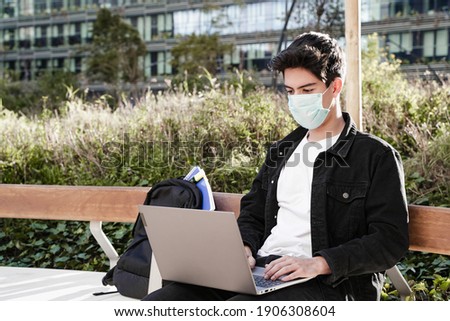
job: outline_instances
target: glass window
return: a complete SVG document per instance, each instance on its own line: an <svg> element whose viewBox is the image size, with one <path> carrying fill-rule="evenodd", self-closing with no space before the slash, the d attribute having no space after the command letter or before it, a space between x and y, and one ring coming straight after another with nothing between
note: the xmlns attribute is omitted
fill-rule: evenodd
<svg viewBox="0 0 450 321"><path fill-rule="evenodd" d="M235 65L239 65L240 63L240 51L236 46L232 54L231 59L231 64Z"/></svg>
<svg viewBox="0 0 450 321"><path fill-rule="evenodd" d="M144 62L144 74L146 78L151 76L151 55L152 54L148 53L145 55Z"/></svg>
<svg viewBox="0 0 450 321"><path fill-rule="evenodd" d="M82 0L67 0L68 2L68 8L71 10L76 10L81 9L82 5L85 5L83 4L82 4Z"/></svg>
<svg viewBox="0 0 450 321"><path fill-rule="evenodd" d="M51 8L56 11L60 11L63 7L63 0L52 0L51 3Z"/></svg>
<svg viewBox="0 0 450 321"><path fill-rule="evenodd" d="M30 16L34 14L34 1L30 0L20 0L19 3L20 12L20 16Z"/></svg>
<svg viewBox="0 0 450 321"><path fill-rule="evenodd" d="M433 57L434 55L434 31L428 31L424 33L424 42L423 53L424 57Z"/></svg>
<svg viewBox="0 0 450 321"><path fill-rule="evenodd" d="M444 29L442 30L437 30L436 33L436 56L447 56L448 54L448 29Z"/></svg>
<svg viewBox="0 0 450 321"><path fill-rule="evenodd" d="M138 17L132 17L128 19L127 18L127 22L132 26L137 29L138 25Z"/></svg>
<svg viewBox="0 0 450 321"><path fill-rule="evenodd" d="M85 43L89 43L92 41L92 37L93 23L91 22L86 22L88 23L83 23L81 26L81 30L82 42Z"/></svg>
<svg viewBox="0 0 450 321"><path fill-rule="evenodd" d="M70 72L74 73L76 70L75 58L69 58L69 68Z"/></svg>
<svg viewBox="0 0 450 321"><path fill-rule="evenodd" d="M400 34L396 33L394 34L389 34L388 38L389 40L389 52L394 53L400 52Z"/></svg>
<svg viewBox="0 0 450 321"><path fill-rule="evenodd" d="M436 12L440 12L444 11L448 12L449 8L450 5L448 0L424 0L425 3L424 6L425 13L432 15L436 13Z"/></svg>
<svg viewBox="0 0 450 321"><path fill-rule="evenodd" d="M408 32L406 33L396 33L390 34L388 35L389 45L389 52L393 53L406 52L411 52L412 50L412 34Z"/></svg>
<svg viewBox="0 0 450 321"><path fill-rule="evenodd" d="M144 30L143 37L145 41L150 41L151 39L152 32L151 21L151 16L146 16L145 19Z"/></svg>
<svg viewBox="0 0 450 321"><path fill-rule="evenodd" d="M3 0L3 4L2 13L4 18L11 18L17 16L17 1L15 0Z"/></svg>
<svg viewBox="0 0 450 321"><path fill-rule="evenodd" d="M16 31L13 29L8 29L4 31L4 38L3 43L4 47L11 50L15 48L16 44Z"/></svg>
<svg viewBox="0 0 450 321"><path fill-rule="evenodd" d="M19 28L19 48L27 48L25 49L31 48L31 41L33 37L34 39L34 28L32 27L22 27L24 28Z"/></svg>
<svg viewBox="0 0 450 321"><path fill-rule="evenodd" d="M65 59L63 58L54 58L53 61L53 69L57 69L61 70L64 69Z"/></svg>
<svg viewBox="0 0 450 321"><path fill-rule="evenodd" d="M151 59L150 68L150 72L151 76L156 76L157 74L157 61L158 57L157 56L157 52L151 52L150 55L150 61Z"/></svg>
<svg viewBox="0 0 450 321"><path fill-rule="evenodd" d="M159 14L157 17L157 23L158 33L165 31L165 15L163 14Z"/></svg>
<svg viewBox="0 0 450 321"><path fill-rule="evenodd" d="M361 3L361 21L364 22L377 21L381 20L381 7L380 0L362 0Z"/></svg>
<svg viewBox="0 0 450 321"><path fill-rule="evenodd" d="M153 16L151 17L151 21L150 34L152 39L156 39L158 35L158 23L157 16Z"/></svg>
<svg viewBox="0 0 450 321"><path fill-rule="evenodd" d="M399 17L409 15L410 11L408 0L391 0L390 3L390 16L393 17Z"/></svg>
<svg viewBox="0 0 450 321"><path fill-rule="evenodd" d="M68 35L69 43L70 45L81 44L81 23L73 23L69 25L69 37Z"/></svg>
<svg viewBox="0 0 450 321"><path fill-rule="evenodd" d="M35 41L34 46L39 48L46 47L47 45L47 26L40 26L35 28Z"/></svg>
<svg viewBox="0 0 450 321"><path fill-rule="evenodd" d="M80 73L82 72L82 57L75 57L75 73L79 74Z"/></svg>
<svg viewBox="0 0 450 321"><path fill-rule="evenodd" d="M169 74L168 75L172 74L172 67L171 63L172 57L171 52L166 52L165 63L165 74Z"/></svg>
<svg viewBox="0 0 450 321"><path fill-rule="evenodd" d="M31 80L32 76L32 61L30 60L22 60L19 62L20 72L20 79L23 80Z"/></svg>
<svg viewBox="0 0 450 321"><path fill-rule="evenodd" d="M166 14L165 21L166 25L165 26L165 31L172 31L173 27L173 15L171 14Z"/></svg>
<svg viewBox="0 0 450 321"><path fill-rule="evenodd" d="M145 24L144 17L139 17L137 20L137 24L136 28L141 36L141 37L144 36L145 32Z"/></svg>
<svg viewBox="0 0 450 321"><path fill-rule="evenodd" d="M408 33L402 33L401 46L402 44L402 51L411 52L413 48L412 35L412 33Z"/></svg>
<svg viewBox="0 0 450 321"><path fill-rule="evenodd" d="M212 33L216 32L223 35L230 34L252 33L258 31L280 30L284 23L283 17L285 16L285 1L270 1L266 2L251 3L243 5L232 5L224 7L220 9L206 11L199 9L177 11L173 13L173 33L179 35L189 35L193 33L199 34Z"/></svg>
<svg viewBox="0 0 450 321"><path fill-rule="evenodd" d="M6 63L7 65L7 69L11 71L15 71L16 69L16 61L8 61Z"/></svg>
<svg viewBox="0 0 450 321"><path fill-rule="evenodd" d="M163 52L158 52L157 70L157 74L160 75L166 74L165 73L165 64L166 66L165 57L165 53Z"/></svg>
<svg viewBox="0 0 450 321"><path fill-rule="evenodd" d="M44 72L48 67L48 60L46 59L39 59L35 61L36 69L35 67L35 72L36 76L38 76Z"/></svg>

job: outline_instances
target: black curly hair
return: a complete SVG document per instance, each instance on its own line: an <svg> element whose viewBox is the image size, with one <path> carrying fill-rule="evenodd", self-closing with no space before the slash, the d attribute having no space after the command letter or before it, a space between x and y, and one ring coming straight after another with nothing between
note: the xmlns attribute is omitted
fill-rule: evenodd
<svg viewBox="0 0 450 321"><path fill-rule="evenodd" d="M282 51L270 61L269 66L270 70L281 72L284 74L284 70L288 68L304 68L308 70L321 80L328 86L336 77L345 78L345 55L335 39L326 34L315 32L308 32L297 36L294 40L286 49Z"/></svg>

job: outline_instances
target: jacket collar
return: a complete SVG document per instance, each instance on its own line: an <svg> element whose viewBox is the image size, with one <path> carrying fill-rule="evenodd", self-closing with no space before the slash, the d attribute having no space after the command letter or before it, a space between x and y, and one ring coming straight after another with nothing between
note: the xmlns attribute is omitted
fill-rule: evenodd
<svg viewBox="0 0 450 321"><path fill-rule="evenodd" d="M350 115L346 112L342 112L345 123L344 128L336 143L327 151L329 152L338 155L343 158L346 157L350 149L353 144L355 138L358 131L355 124Z"/></svg>
<svg viewBox="0 0 450 321"><path fill-rule="evenodd" d="M329 152L344 158L346 157L354 141L357 131L356 126L351 117L347 112L342 112L345 123L344 128L339 137L337 141L327 152ZM288 158L295 149L299 143L304 137L309 130L300 126L293 131L283 139L277 142L270 148L271 158L273 160L282 157Z"/></svg>

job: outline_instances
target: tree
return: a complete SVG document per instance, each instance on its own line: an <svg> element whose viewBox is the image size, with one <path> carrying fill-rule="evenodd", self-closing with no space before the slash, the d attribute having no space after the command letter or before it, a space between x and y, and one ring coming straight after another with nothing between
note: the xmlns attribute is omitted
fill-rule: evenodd
<svg viewBox="0 0 450 321"><path fill-rule="evenodd" d="M309 31L315 31L327 33L334 37L339 37L344 35L344 13L343 0L306 0L300 1L296 4L295 12L293 15L293 21L299 26L295 31L297 36L300 28L300 32Z"/></svg>
<svg viewBox="0 0 450 321"><path fill-rule="evenodd" d="M171 65L180 74L197 75L195 74L203 73L202 68L205 68L211 75L215 75L222 67L221 62L225 53L231 53L234 45L221 43L218 34L208 35L199 35L193 34L181 41L171 50L172 58Z"/></svg>
<svg viewBox="0 0 450 321"><path fill-rule="evenodd" d="M87 63L87 74L89 79L93 81L102 81L111 84L117 84L120 80L136 84L142 78L143 73L139 63L140 57L144 56L146 52L146 46L139 33L134 27L127 23L117 14L112 13L107 9L103 8L98 11L96 20L93 26L93 40L91 45L87 49L89 56Z"/></svg>

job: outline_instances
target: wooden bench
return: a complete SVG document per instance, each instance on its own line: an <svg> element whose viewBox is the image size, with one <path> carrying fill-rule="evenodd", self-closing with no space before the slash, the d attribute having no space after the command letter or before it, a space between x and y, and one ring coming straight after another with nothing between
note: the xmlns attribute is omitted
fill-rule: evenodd
<svg viewBox="0 0 450 321"><path fill-rule="evenodd" d="M102 230L102 222L134 222L138 211L137 206L143 202L149 188L127 187L52 186L36 185L18 185L0 184L0 218L81 221L89 221L90 231L108 257L111 267L115 265L119 256ZM93 292L110 290L101 285L102 272L96 272L31 268L0 267L0 300L44 300L48 299L71 300L117 300L130 299L119 295L92 296ZM444 208L410 205L410 222L409 229L411 250L450 255L450 208ZM238 216L242 194L213 193L217 210L232 211ZM410 289L395 267L387 273L403 297L409 294ZM150 287L154 289L161 285L157 269L152 269Z"/></svg>

